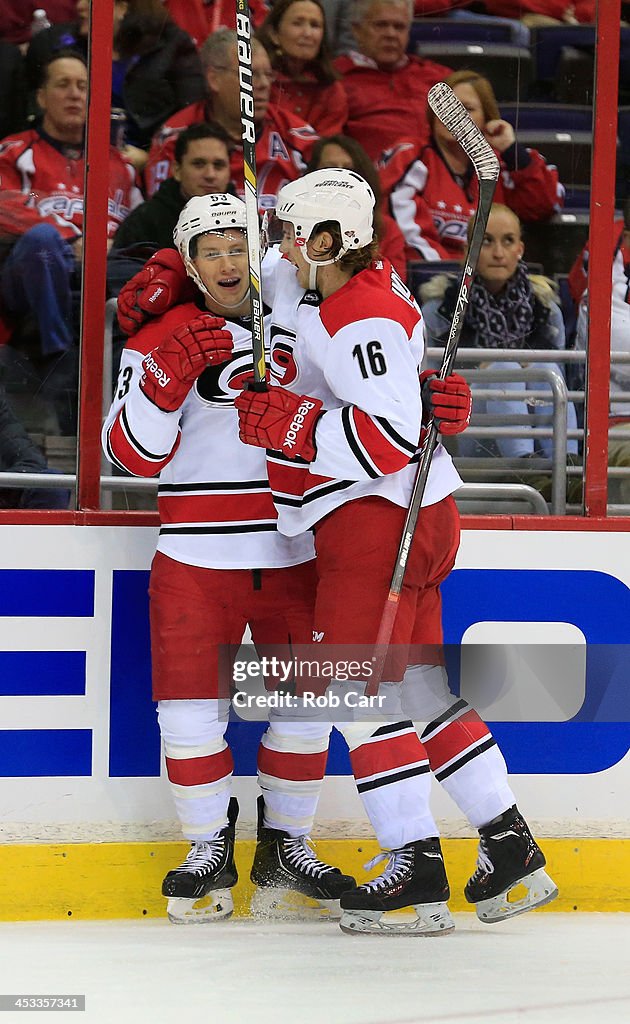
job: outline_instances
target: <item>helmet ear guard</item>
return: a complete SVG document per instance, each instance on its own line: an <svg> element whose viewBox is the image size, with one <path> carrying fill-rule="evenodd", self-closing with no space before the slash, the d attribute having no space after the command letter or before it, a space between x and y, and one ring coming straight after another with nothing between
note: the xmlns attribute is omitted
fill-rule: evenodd
<svg viewBox="0 0 630 1024"><path fill-rule="evenodd" d="M276 214L278 218L290 222L294 229L296 242L301 248L305 261L313 267L328 265L341 259L348 251L362 248L370 244L374 237L373 218L375 197L368 183L355 171L338 168L325 168L305 175L296 181L284 185L277 196ZM342 244L337 254L329 260L314 260L308 253L307 245L317 225L328 221L337 223L341 234Z"/></svg>
<svg viewBox="0 0 630 1024"><path fill-rule="evenodd" d="M230 229L247 232L247 224L245 203L237 197L222 193L211 194L211 195L194 197L189 200L181 212L173 233L174 243L184 263L187 273L204 294L210 295L194 264L191 249L192 241L201 235L212 233L221 234Z"/></svg>

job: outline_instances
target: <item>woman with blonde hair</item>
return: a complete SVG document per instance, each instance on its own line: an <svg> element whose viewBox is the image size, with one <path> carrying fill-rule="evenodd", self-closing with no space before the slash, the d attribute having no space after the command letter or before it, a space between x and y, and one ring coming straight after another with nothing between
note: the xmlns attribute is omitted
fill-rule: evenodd
<svg viewBox="0 0 630 1024"><path fill-rule="evenodd" d="M431 137L426 145L420 140L402 141L390 155L381 175L385 191L391 191L390 202L392 212L405 236L408 248L408 258L429 260L456 259L463 255L466 245L467 224L477 205L478 183L472 164L453 136L429 110ZM542 154L518 144L512 125L501 117L491 84L485 77L473 71L461 70L449 76L446 81L496 152L501 162L502 172L495 194L496 201L505 204L524 222L546 220L563 205L564 192L555 167L547 164Z"/></svg>
<svg viewBox="0 0 630 1024"><path fill-rule="evenodd" d="M480 366L519 370L521 366L516 350L565 349L565 332L563 319L553 283L543 275L532 275L523 261L524 247L519 219L505 204L492 204L464 322L460 343L461 347L480 349ZM419 289L429 345L442 346L448 337L457 299L459 280L445 275L437 275ZM553 446L551 438L515 437L498 436L489 442L468 437L457 441L460 455L485 455L497 453L505 457L529 456L538 453L550 458ZM501 417L530 414L540 410L539 405L521 400L483 400L475 398L474 411ZM539 390L549 387L544 381L502 382L501 390ZM514 362L493 363L492 351L498 349L515 349ZM570 402L567 409L567 427L574 430L577 424L574 406ZM563 374L561 364L527 362L526 367L548 366ZM577 454L577 441L569 440L568 451Z"/></svg>

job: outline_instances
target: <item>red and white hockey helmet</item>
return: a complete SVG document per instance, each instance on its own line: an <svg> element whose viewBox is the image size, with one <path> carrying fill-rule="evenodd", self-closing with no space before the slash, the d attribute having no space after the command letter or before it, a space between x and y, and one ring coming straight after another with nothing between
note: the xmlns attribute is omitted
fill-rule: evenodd
<svg viewBox="0 0 630 1024"><path fill-rule="evenodd" d="M194 197L188 201L181 212L173 233L174 243L182 258L188 274L202 291L207 294L207 290L192 261L191 244L195 238L210 233L222 234L231 229L246 232L247 226L245 202L236 197L222 192L210 195Z"/></svg>
<svg viewBox="0 0 630 1024"><path fill-rule="evenodd" d="M276 216L281 220L288 221L293 225L296 243L301 246L304 259L313 266L319 266L338 261L347 251L362 248L370 243L374 236L373 217L375 202L374 193L364 178L353 170L338 168L325 168L310 173L297 180L284 185L279 192L276 205ZM316 225L328 221L336 222L339 226L342 238L342 246L334 258L327 261L315 261L309 257L306 244L310 238Z"/></svg>

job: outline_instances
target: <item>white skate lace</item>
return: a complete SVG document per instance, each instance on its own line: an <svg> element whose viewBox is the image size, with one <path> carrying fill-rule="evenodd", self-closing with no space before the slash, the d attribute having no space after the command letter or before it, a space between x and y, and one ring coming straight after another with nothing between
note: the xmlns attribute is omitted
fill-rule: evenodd
<svg viewBox="0 0 630 1024"><path fill-rule="evenodd" d="M196 874L200 874L219 866L224 852L224 839L217 839L209 841L197 841L192 843L191 848L184 861L175 871Z"/></svg>
<svg viewBox="0 0 630 1024"><path fill-rule="evenodd" d="M295 869L313 877L319 878L328 873L335 870L332 866L318 860L315 854L308 836L301 836L293 838L287 838L282 842L287 859Z"/></svg>
<svg viewBox="0 0 630 1024"><path fill-rule="evenodd" d="M480 880L484 875L488 875L494 873L494 866L488 852L488 848L484 838L480 837L478 852L477 866L472 878L471 883Z"/></svg>
<svg viewBox="0 0 630 1024"><path fill-rule="evenodd" d="M384 871L377 877L362 884L360 888L371 890L379 890L403 880L413 866L413 850L401 850L385 851L377 855L364 865L365 870L370 870L383 860L388 862Z"/></svg>

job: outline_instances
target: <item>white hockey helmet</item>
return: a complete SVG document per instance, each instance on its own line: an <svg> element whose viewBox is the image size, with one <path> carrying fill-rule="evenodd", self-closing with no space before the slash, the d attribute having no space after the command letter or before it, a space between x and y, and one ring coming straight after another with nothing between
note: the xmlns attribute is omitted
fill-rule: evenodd
<svg viewBox="0 0 630 1024"><path fill-rule="evenodd" d="M246 231L247 227L245 202L236 197L222 192L205 196L192 197L181 211L173 233L173 239L185 265L187 273L204 293L209 294L192 261L191 244L195 238L208 233L222 233L230 229Z"/></svg>
<svg viewBox="0 0 630 1024"><path fill-rule="evenodd" d="M289 221L294 227L296 243L301 246L304 259L312 266L320 266L336 262L349 250L361 249L372 241L374 236L373 218L375 199L372 189L362 176L350 169L334 168L325 168L306 174L302 178L284 185L279 192L276 205L276 215L281 220ZM316 225L328 221L336 222L339 226L342 238L342 246L334 258L326 261L315 261L309 257L306 245Z"/></svg>

